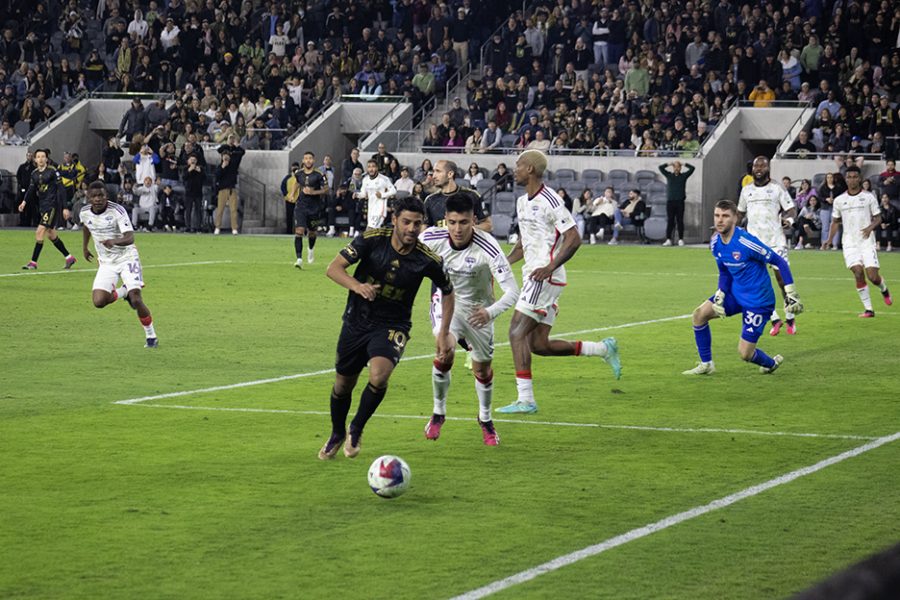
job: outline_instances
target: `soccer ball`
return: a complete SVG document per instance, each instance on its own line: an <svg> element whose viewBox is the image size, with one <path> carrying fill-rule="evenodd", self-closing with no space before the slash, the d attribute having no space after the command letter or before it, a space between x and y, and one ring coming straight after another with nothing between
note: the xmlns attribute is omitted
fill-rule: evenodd
<svg viewBox="0 0 900 600"><path fill-rule="evenodd" d="M383 498L392 498L402 495L409 487L411 476L410 469L404 460L396 456L385 455L376 459L369 468L368 475L368 483L374 493Z"/></svg>

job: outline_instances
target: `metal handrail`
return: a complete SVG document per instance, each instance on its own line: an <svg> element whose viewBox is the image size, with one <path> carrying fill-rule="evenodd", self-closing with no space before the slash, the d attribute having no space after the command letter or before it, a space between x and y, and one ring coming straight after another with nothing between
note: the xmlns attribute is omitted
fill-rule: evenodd
<svg viewBox="0 0 900 600"><path fill-rule="evenodd" d="M595 148L587 149L551 148L545 152L550 156L565 156L634 157L695 158L700 157L702 149L685 156L685 150L664 150L658 149L648 150L626 149L601 149ZM422 146L421 151L427 153L439 153L462 154L473 156L479 154L518 154L525 149L518 147L509 147L499 146L490 151L467 153L463 147L431 146Z"/></svg>
<svg viewBox="0 0 900 600"><path fill-rule="evenodd" d="M850 158L862 158L868 160L880 160L884 158L884 153L870 153L866 152L849 154L848 152L808 152L804 153L796 152L784 152L782 153L776 153L775 157L781 159L807 159L811 157L824 159L837 157Z"/></svg>
<svg viewBox="0 0 900 600"><path fill-rule="evenodd" d="M737 98L738 105L750 108L776 108L780 107L789 108L806 108L811 106L811 101L791 100L775 100L767 101L769 106L755 107L755 101L741 98Z"/></svg>

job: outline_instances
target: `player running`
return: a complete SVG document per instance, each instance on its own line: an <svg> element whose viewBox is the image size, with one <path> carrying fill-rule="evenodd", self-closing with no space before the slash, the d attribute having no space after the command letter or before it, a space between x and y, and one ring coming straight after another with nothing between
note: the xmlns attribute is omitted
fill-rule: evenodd
<svg viewBox="0 0 900 600"><path fill-rule="evenodd" d="M870 192L861 189L861 172L858 166L853 165L847 168L845 179L848 190L834 200L831 227L823 247L827 250L838 229L843 223L842 247L846 266L852 271L856 281L856 288L864 307L864 312L859 314L859 318L871 318L875 316L870 294L866 281L866 277L875 285L879 287L886 305L892 305L892 298L884 278L880 275L874 231L880 226L882 219L879 205L875 196Z"/></svg>
<svg viewBox="0 0 900 600"><path fill-rule="evenodd" d="M761 373L773 373L784 361L781 355L770 356L755 347L775 304L775 297L766 265L772 265L780 270L785 286L785 307L793 314L801 314L803 307L794 287L792 274L786 261L773 249L766 246L758 239L736 225L738 221L737 208L731 200L721 200L715 205L714 214L715 230L709 245L719 270L718 288L715 294L695 309L692 316L696 343L701 361L697 367L683 372L684 375L709 375L715 372L711 348L710 320L741 313L743 325L738 351L743 360L759 365Z"/></svg>
<svg viewBox="0 0 900 600"><path fill-rule="evenodd" d="M343 324L337 346L336 375L330 399L332 431L328 440L318 453L320 460L334 459L342 443L345 456L352 459L359 454L363 429L385 396L389 378L400 359L409 339L411 311L415 297L424 277L431 279L442 292L441 307L442 326L436 337L437 359L444 362L454 346L449 328L453 317L454 301L453 286L443 270L443 259L418 240L423 224L424 207L421 200L414 196L397 200L392 220L393 228L372 229L357 237L336 256L327 269L327 276L350 291L343 317ZM360 398L358 409L348 429L346 423L351 404L351 396L361 371L368 363L369 369L368 382ZM346 270L354 263L359 263L352 277Z"/></svg>
<svg viewBox="0 0 900 600"><path fill-rule="evenodd" d="M34 154L35 170L31 173L29 186L24 198L18 208L19 212L24 212L27 206L37 200L40 219L35 232L35 244L31 260L21 269L28 270L37 270L38 260L43 248L44 238L48 237L57 249L65 258L64 268L68 270L75 264L76 260L69 252L57 233L57 228L68 220L70 212L65 189L58 171L49 165L49 151L45 149L37 149Z"/></svg>
<svg viewBox="0 0 900 600"><path fill-rule="evenodd" d="M479 403L478 422L482 429L484 445L497 446L500 440L491 418L493 373L492 369L494 321L497 317L515 304L519 290L509 264L493 236L476 228L475 206L472 197L464 194L453 194L447 198L443 218L445 227L430 227L420 236L423 243L443 258L445 269L454 288L456 304L449 331L454 344L464 337L470 349L476 392ZM451 370L454 360L454 353L452 349L443 360L435 359L432 370L432 379L434 394L434 411L425 428L425 438L437 441L446 417L446 401L451 381ZM431 315L434 334L438 335L443 327L440 289L432 294ZM504 292L498 301L494 301L493 280L497 280Z"/></svg>
<svg viewBox="0 0 900 600"><path fill-rule="evenodd" d="M383 227L387 216L389 199L396 196L396 188L388 177L379 173L378 164L374 159L370 159L366 166L367 176L364 177L358 194L358 198L367 200L367 229L374 229Z"/></svg>
<svg viewBox="0 0 900 600"><path fill-rule="evenodd" d="M785 189L770 179L769 160L764 156L757 156L752 163L752 182L742 188L738 205L738 223L747 217L747 231L757 238L783 258L785 263L789 264L787 241L783 230L784 226L792 226L797 215L796 206ZM782 321L774 308L771 315L772 325L769 335L776 336L781 332ZM795 315L786 308L785 313L788 335L796 334ZM777 282L785 297L785 282L777 266L773 266Z"/></svg>
<svg viewBox="0 0 900 600"><path fill-rule="evenodd" d="M314 249L317 237L317 231L324 209L324 201L328 191L328 186L324 176L321 172L315 169L315 154L309 151L304 153L302 161L302 167L295 176L300 188L300 192L296 205L294 215L295 236L294 240L296 260L295 267L302 270L303 235L307 235L309 241L308 260L309 265L314 262Z"/></svg>
<svg viewBox="0 0 900 600"><path fill-rule="evenodd" d="M517 199L517 214L521 236L507 258L512 265L524 257L522 290L510 323L509 336L515 366L518 397L516 402L497 410L501 413L536 413L537 407L533 390L531 369L532 353L543 356L600 356L610 365L617 380L622 374L616 338L609 337L600 342L582 341L571 342L548 337L558 312L557 302L567 281L564 265L576 252L581 243L573 217L557 193L544 186L543 175L547 165L547 157L539 150L526 150L518 156L515 171L516 184L525 186L526 193Z"/></svg>
<svg viewBox="0 0 900 600"><path fill-rule="evenodd" d="M80 212L80 219L83 225L83 255L89 263L93 257L87 245L93 235L99 266L93 285L92 299L95 307L102 308L122 297L135 310L144 329L146 338L145 348L158 348L158 341L150 311L143 301L141 291L143 286L142 271L139 255L134 243L134 230L125 208L116 203L108 201L106 186L102 181L95 181L88 188L88 203ZM116 283L120 277L123 285L117 288Z"/></svg>

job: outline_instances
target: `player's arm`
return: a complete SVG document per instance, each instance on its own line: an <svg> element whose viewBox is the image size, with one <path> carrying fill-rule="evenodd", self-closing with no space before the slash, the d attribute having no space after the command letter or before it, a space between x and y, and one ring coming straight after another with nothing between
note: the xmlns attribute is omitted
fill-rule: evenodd
<svg viewBox="0 0 900 600"><path fill-rule="evenodd" d="M453 286L444 270L442 261L435 261L429 270L428 276L441 292L441 327L436 337L436 358L440 361L445 361L453 354L455 339L451 334L449 330L455 307L455 295Z"/></svg>
<svg viewBox="0 0 900 600"><path fill-rule="evenodd" d="M36 184L32 181L29 186L27 190L23 199L18 208L19 212L24 212L25 208L34 201L37 192L37 188Z"/></svg>
<svg viewBox="0 0 900 600"><path fill-rule="evenodd" d="M549 264L543 267L535 269L530 276L531 280L542 281L550 278L553 272L560 267L572 257L581 245L581 239L575 227L571 227L563 232L562 243L558 253L553 258Z"/></svg>
<svg viewBox="0 0 900 600"><path fill-rule="evenodd" d="M91 262L93 255L89 249L89 242L91 238L91 234L88 227L84 226L82 230L83 232L83 255L87 262Z"/></svg>
<svg viewBox="0 0 900 600"><path fill-rule="evenodd" d="M785 310L796 314L803 313L804 307L795 288L793 276L787 261L775 252L771 250L765 258L765 262L776 267L779 271L784 282L785 304Z"/></svg>
<svg viewBox="0 0 900 600"><path fill-rule="evenodd" d="M359 236L339 252L329 265L326 271L326 275L338 284L370 301L376 298L380 285L376 284L362 283L348 273L347 268L361 259L368 256L369 252L368 240L364 236Z"/></svg>
<svg viewBox="0 0 900 600"><path fill-rule="evenodd" d="M105 240L101 243L108 248L112 248L114 246L127 246L134 243L134 230L129 230L127 231L123 231L121 237Z"/></svg>
<svg viewBox="0 0 900 600"><path fill-rule="evenodd" d="M383 199L391 198L395 197L397 192L396 188L389 178L382 175L385 181L384 182L386 186L386 190L380 194L380 198Z"/></svg>
<svg viewBox="0 0 900 600"><path fill-rule="evenodd" d="M730 272L721 264L717 262L719 274L717 288L717 290L713 297L712 303L714 311L719 318L726 318L726 313L724 305L726 296L731 292L733 278Z"/></svg>
<svg viewBox="0 0 900 600"><path fill-rule="evenodd" d="M503 291L503 295L492 304L486 307L480 307L473 310L468 319L469 324L475 327L482 327L494 320L505 311L514 306L518 299L520 291L517 282L512 274L510 266L506 258L501 255L492 263L491 269L492 274Z"/></svg>
<svg viewBox="0 0 900 600"><path fill-rule="evenodd" d="M840 217L836 217L832 214L832 219L828 233L827 237L823 239L821 247L826 250L830 248L831 244L831 240L833 239L841 225L842 220Z"/></svg>
<svg viewBox="0 0 900 600"><path fill-rule="evenodd" d="M524 256L521 235L519 235L516 243L513 248L507 256L507 260L510 264L514 264L520 260L522 260Z"/></svg>
<svg viewBox="0 0 900 600"><path fill-rule="evenodd" d="M881 225L882 221L882 217L880 212L871 216L871 221L869 225L861 231L864 239L869 237L873 231Z"/></svg>

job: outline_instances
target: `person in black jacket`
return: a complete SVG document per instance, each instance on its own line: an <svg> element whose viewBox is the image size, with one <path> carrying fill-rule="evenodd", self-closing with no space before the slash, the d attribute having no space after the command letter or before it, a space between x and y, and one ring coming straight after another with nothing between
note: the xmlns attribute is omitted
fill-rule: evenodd
<svg viewBox="0 0 900 600"><path fill-rule="evenodd" d="M137 133L145 133L148 128L148 119L142 103L140 99L136 98L132 100L132 107L127 111L123 117L118 130L118 136L124 135L129 141Z"/></svg>
<svg viewBox="0 0 900 600"><path fill-rule="evenodd" d="M35 170L34 155L32 151L26 151L26 160L18 167L16 176L17 186L17 193L16 204L21 203L24 198L30 184L31 178L31 173ZM20 226L27 227L34 226L36 214L36 206L32 205L20 213Z"/></svg>
<svg viewBox="0 0 900 600"><path fill-rule="evenodd" d="M184 212L185 230L188 232L197 232L200 228L201 219L200 214L202 202L202 189L205 182L205 173L203 167L199 165L196 157L192 155L187 158L187 167L183 176L183 184L185 189L184 206Z"/></svg>
<svg viewBox="0 0 900 600"><path fill-rule="evenodd" d="M219 235L221 226L222 218L226 202L229 206L232 235L238 235L238 204L237 183L238 173L237 169L231 161L231 154L224 153L220 164L215 170L215 187L217 194L217 205L214 222L215 226L214 234Z"/></svg>

